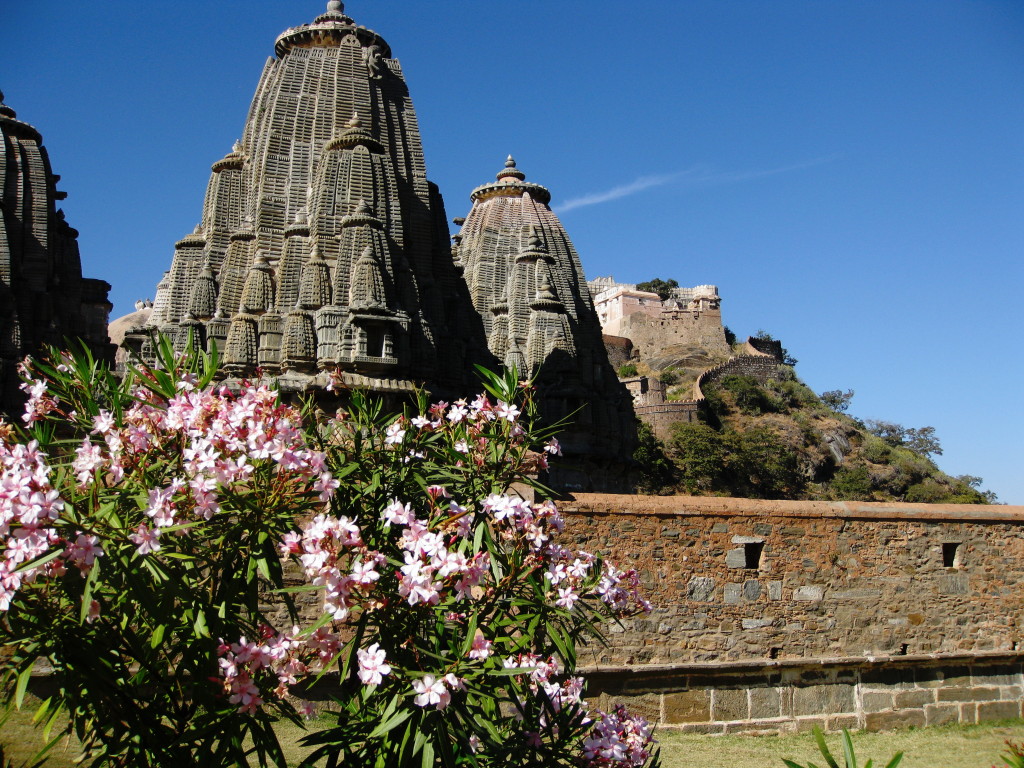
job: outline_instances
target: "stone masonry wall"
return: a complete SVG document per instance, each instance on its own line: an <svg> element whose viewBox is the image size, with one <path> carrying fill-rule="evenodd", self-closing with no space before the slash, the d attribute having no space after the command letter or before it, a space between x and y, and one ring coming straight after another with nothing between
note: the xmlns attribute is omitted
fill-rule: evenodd
<svg viewBox="0 0 1024 768"><path fill-rule="evenodd" d="M729 354L729 346L726 342L720 310L693 311L689 310L664 310L656 316L638 312L623 318L618 332L620 336L629 338L641 359L649 359L664 353L666 348L676 345L694 346L701 347L712 353Z"/></svg>
<svg viewBox="0 0 1024 768"><path fill-rule="evenodd" d="M871 728L1020 716L1024 638L1024 507L759 501L734 499L589 495L560 504L567 517L567 535L575 546L605 555L622 568L637 567L655 608L650 616L628 620L610 631L608 647L594 646L580 653L592 685L666 722L698 730L788 729L816 723L835 728L853 724Z"/></svg>

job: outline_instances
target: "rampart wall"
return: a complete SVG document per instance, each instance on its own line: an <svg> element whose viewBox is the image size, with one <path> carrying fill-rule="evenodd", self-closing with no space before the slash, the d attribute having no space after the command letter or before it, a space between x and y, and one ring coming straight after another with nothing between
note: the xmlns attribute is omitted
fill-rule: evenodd
<svg viewBox="0 0 1024 768"><path fill-rule="evenodd" d="M1024 650L1024 507L770 501L681 497L645 497L590 494L560 505L567 518L567 535L577 547L604 554L621 567L637 568L655 608L650 616L631 619L612 629L607 647L594 645L580 654L593 687L669 725L705 732L796 729L812 726L885 728L1021 716Z"/></svg>
<svg viewBox="0 0 1024 768"><path fill-rule="evenodd" d="M656 314L637 312L622 318L616 333L631 340L641 359L646 360L664 353L665 349L676 345L697 346L715 354L729 354L729 347L725 339L720 310L679 310L662 310Z"/></svg>

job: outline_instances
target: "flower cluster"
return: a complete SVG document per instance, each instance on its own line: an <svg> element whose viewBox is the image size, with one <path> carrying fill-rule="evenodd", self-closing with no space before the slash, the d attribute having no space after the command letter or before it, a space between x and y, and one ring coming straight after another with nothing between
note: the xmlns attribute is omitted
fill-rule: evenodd
<svg viewBox="0 0 1024 768"><path fill-rule="evenodd" d="M54 573L64 571L60 561L52 560L44 567L24 567L47 552L50 546L59 542L57 531L51 525L59 517L64 505L50 479L51 470L37 442L10 445L0 440L0 539L4 540L5 548L0 563L0 610L7 611L17 591L23 583L32 581L44 570ZM69 558L85 566L87 558L90 565L97 552L90 544L89 537L80 536L80 543Z"/></svg>
<svg viewBox="0 0 1024 768"><path fill-rule="evenodd" d="M590 735L584 740L584 759L591 768L640 768L646 764L651 755L650 748L653 742L651 729L645 718L629 715L623 706L618 706L612 713L598 712L599 719Z"/></svg>
<svg viewBox="0 0 1024 768"><path fill-rule="evenodd" d="M187 375L177 382L178 394L166 401L140 386L134 394L137 401L125 411L120 424L104 409L92 421L93 429L77 449L72 466L80 489L98 482L117 484L127 473L143 468L157 455L179 455L179 472L164 485L149 489L144 518L129 536L141 556L160 551L162 530L193 520L209 520L221 511L220 497L224 488L244 488L258 465L266 461L276 465L280 480L312 481L322 499L328 499L338 485L326 468L325 454L308 448L296 409L278 403L276 393L265 385L246 388L236 395L224 387L214 390L198 390Z"/></svg>
<svg viewBox="0 0 1024 768"><path fill-rule="evenodd" d="M230 703L237 705L239 712L254 713L264 702L255 678L264 669L277 677L278 683L275 693L280 698L286 697L290 685L295 685L299 678L307 674L310 669L302 657L319 656L321 650L316 639L308 638L299 638L299 627L294 627L290 634L276 633L269 627L263 627L264 638L259 642L250 642L243 637L236 643L228 644L221 640L218 650L218 662L225 695Z"/></svg>

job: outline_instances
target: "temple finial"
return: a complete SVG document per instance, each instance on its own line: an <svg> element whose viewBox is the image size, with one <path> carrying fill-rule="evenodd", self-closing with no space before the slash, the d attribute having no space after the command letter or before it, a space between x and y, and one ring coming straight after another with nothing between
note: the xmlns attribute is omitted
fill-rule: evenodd
<svg viewBox="0 0 1024 768"><path fill-rule="evenodd" d="M505 165L506 168L516 168L516 162L511 154L509 154L506 160Z"/></svg>
<svg viewBox="0 0 1024 768"><path fill-rule="evenodd" d="M362 127L362 121L358 113L358 111L354 111L352 116L346 124L347 128L353 129Z"/></svg>
<svg viewBox="0 0 1024 768"><path fill-rule="evenodd" d="M344 3L339 0L330 0L327 4L327 12L332 13L344 13Z"/></svg>

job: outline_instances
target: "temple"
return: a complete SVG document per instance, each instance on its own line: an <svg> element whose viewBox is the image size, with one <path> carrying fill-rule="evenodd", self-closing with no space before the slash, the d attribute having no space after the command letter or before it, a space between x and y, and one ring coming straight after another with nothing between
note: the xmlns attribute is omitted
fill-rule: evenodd
<svg viewBox="0 0 1024 768"><path fill-rule="evenodd" d="M151 313L124 335L123 348L151 361L153 331L169 336L180 350L191 344L218 350L224 378L239 381L264 376L275 379L284 393L322 391L330 382L398 396L424 385L434 396L467 396L477 387L472 365L507 366L536 379L544 422L573 421L563 441L569 456L585 457L591 468L560 483L565 487L598 489L589 478L615 476L608 466L625 467L636 438L631 400L610 366L580 261L562 225L548 206L550 192L526 179L510 157L495 182L472 191L472 208L451 245L441 194L427 179L417 120L399 64L380 35L356 24L336 0L314 22L282 32L264 69L241 136L227 155L213 164L200 224L176 244L170 268L158 285Z"/></svg>
<svg viewBox="0 0 1024 768"><path fill-rule="evenodd" d="M560 438L568 455L608 460L604 478L613 465L620 464L635 448L635 420L630 398L608 360L601 329L579 257L560 220L548 205L552 196L546 187L529 182L510 155L495 181L478 187L471 193L472 207L454 238L456 266L461 270L476 312L483 320L490 352L502 364L536 380L543 419L550 424L565 419L571 424ZM562 479L561 486L594 487L596 478L592 476ZM566 462L560 462L561 472L567 472Z"/></svg>
<svg viewBox="0 0 1024 768"><path fill-rule="evenodd" d="M427 180L417 120L399 64L384 39L345 16L343 4L335 0L312 23L287 30L275 40L275 57L267 61L239 141L226 156L213 164L200 224L176 244L171 267L157 289L147 327L127 332L124 344L145 359L152 357L150 329L160 330L182 348L190 340L206 348L217 346L226 376L251 379L258 373L276 377L286 392L325 386L333 373L347 385L385 392L410 390L420 382L445 392L461 386L472 344L472 324L463 315L464 291L452 263L443 203L436 187ZM479 331L476 349L485 347Z"/></svg>
<svg viewBox="0 0 1024 768"><path fill-rule="evenodd" d="M81 340L97 358L112 361L114 350L107 337L110 285L102 280L83 278L77 240L78 232L69 226L56 204L67 196L56 188L61 176L54 174L38 129L20 120L0 92L0 299L0 411L12 413L22 399L17 364L27 355L39 353L45 345L65 346L66 340Z"/></svg>

